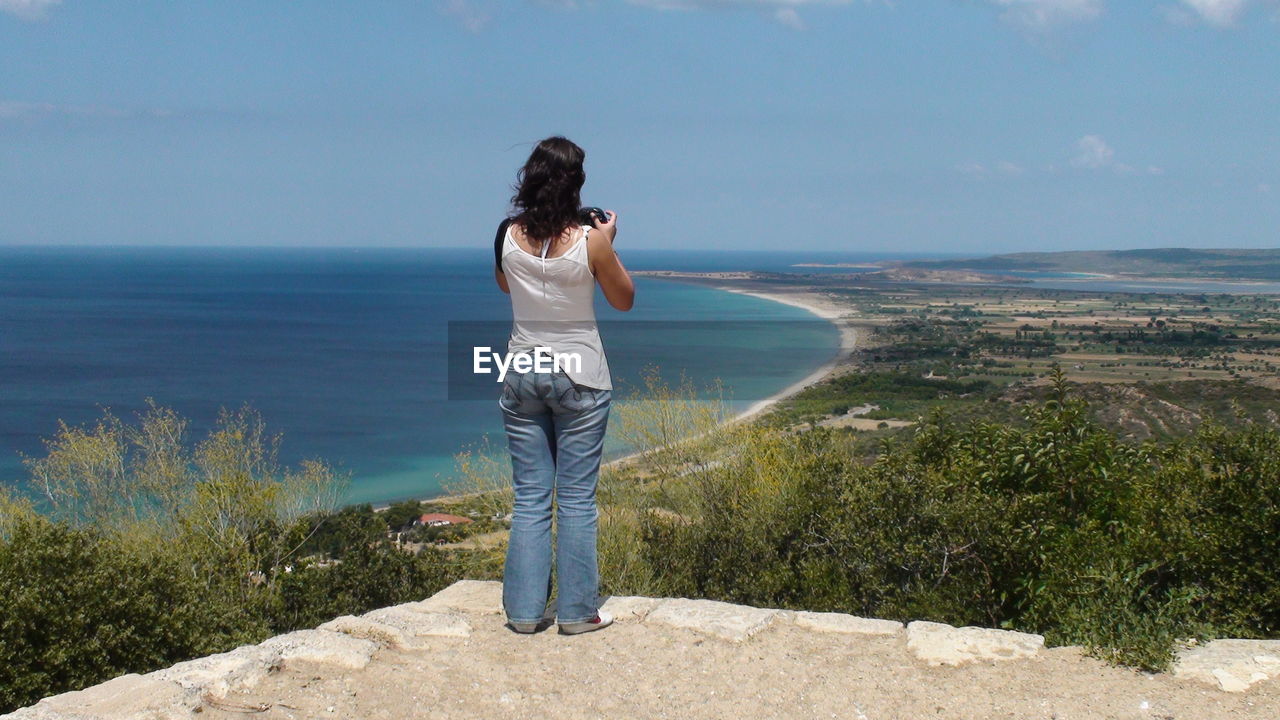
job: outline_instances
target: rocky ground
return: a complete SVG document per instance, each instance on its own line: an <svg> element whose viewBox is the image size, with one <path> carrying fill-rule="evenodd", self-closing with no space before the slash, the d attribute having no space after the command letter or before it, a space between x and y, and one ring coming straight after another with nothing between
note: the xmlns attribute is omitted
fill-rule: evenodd
<svg viewBox="0 0 1280 720"><path fill-rule="evenodd" d="M532 635L516 635L501 624L499 583L462 582L425 601L380 610L142 676L126 676L92 689L49 699L11 718L246 718L734 718L847 718L851 719L1006 718L1276 719L1280 714L1280 641L1230 641L1206 646L1184 660L1178 673L1153 675L1109 666L1072 648L1045 649L1039 636L923 623L902 624L840 615L758 609L701 600L613 598L607 604L620 618L610 629L578 636L561 636L552 629Z"/></svg>

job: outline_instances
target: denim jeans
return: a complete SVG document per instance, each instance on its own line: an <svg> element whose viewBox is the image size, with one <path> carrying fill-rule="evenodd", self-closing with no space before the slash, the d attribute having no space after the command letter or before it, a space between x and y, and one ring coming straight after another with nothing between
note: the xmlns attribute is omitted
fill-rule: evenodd
<svg viewBox="0 0 1280 720"><path fill-rule="evenodd" d="M555 498L557 532L555 554L558 584L557 621L563 623L590 621L598 611L597 526L596 486L611 398L611 391L576 385L563 373L508 372L500 401L513 468L514 508L503 580L503 602L508 621L534 624L543 619L551 588L552 550L552 502Z"/></svg>

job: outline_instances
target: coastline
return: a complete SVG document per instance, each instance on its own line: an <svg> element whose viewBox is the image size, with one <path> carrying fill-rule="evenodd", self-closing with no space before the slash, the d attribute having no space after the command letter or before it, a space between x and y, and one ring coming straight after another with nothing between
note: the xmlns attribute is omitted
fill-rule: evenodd
<svg viewBox="0 0 1280 720"><path fill-rule="evenodd" d="M777 403L831 376L856 349L857 332L851 324L846 310L812 289L801 288L782 293L775 291L765 291L749 285L745 286L723 285L725 279L739 279L750 283L749 277L726 278L723 273L709 273L704 275L690 274L665 279L709 286L714 289L758 298L799 308L831 323L840 333L840 341L835 354L830 360L803 378L768 397L754 403L746 409L724 420L719 428L747 421L759 415ZM601 469L620 466L653 450L638 450L603 463Z"/></svg>
<svg viewBox="0 0 1280 720"><path fill-rule="evenodd" d="M840 334L840 341L835 355L827 362L802 379L786 387L767 398L758 401L732 418L727 422L739 422L755 417L779 402L828 377L850 356L857 346L857 330L849 322L848 312L829 299L812 290L798 290L786 293L767 292L756 289L726 285L714 285L715 289L751 296L799 308L828 321L835 326Z"/></svg>
<svg viewBox="0 0 1280 720"><path fill-rule="evenodd" d="M758 416L776 404L829 377L848 359L857 346L857 329L851 324L849 311L814 290L802 288L781 292L756 288L748 277L724 277L717 272L703 275L690 275L679 277L658 277L667 280L702 285L721 291L750 296L799 308L831 323L840 332L840 342L833 357L809 374L768 397L755 402L746 409L726 419L721 426L744 422ZM601 469L619 467L649 451L639 450L602 463ZM420 502L447 502L468 498L482 493L462 493L420 498ZM377 513L386 510L392 503L384 503L373 508ZM744 285L725 284L725 280L744 280Z"/></svg>

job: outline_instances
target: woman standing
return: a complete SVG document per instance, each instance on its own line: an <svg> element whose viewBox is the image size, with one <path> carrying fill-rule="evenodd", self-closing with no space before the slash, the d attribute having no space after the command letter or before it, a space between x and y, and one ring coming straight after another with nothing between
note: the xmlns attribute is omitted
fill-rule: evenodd
<svg viewBox="0 0 1280 720"><path fill-rule="evenodd" d="M557 540L555 550L558 584L556 621L561 633L574 634L602 629L613 621L598 608L597 524L596 487L611 397L611 380L593 309L595 283L599 284L608 303L619 310L630 310L634 300L634 284L611 246L617 233L616 214L610 211L584 225L580 212L580 191L585 181L583 149L558 135L539 142L518 175L513 205L517 213L502 224L495 246L496 284L512 297L513 325L507 353L536 355L547 350L568 360L553 371L508 371L500 400L513 468L514 509L503 582L503 602L509 626L517 632L531 633L541 628L550 594L553 547L551 540L552 500L556 503Z"/></svg>

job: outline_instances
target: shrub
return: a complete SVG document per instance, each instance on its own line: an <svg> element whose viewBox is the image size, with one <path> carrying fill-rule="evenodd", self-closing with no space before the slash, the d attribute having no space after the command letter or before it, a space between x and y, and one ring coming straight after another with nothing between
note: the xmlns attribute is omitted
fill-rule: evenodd
<svg viewBox="0 0 1280 720"><path fill-rule="evenodd" d="M320 460L306 460L296 468L279 468L276 458L280 438L268 435L261 417L247 406L236 412L223 411L206 439L188 444L184 418L148 400L148 408L133 425L107 414L90 428L61 426L44 457L26 459L39 502L0 493L0 713L129 672L147 672L194 657L225 651L282 632L315 625L334 616L422 598L442 588L462 570L434 551L412 556L394 547L386 537L386 524L366 505L334 513L333 508L344 481Z"/></svg>
<svg viewBox="0 0 1280 720"><path fill-rule="evenodd" d="M18 517L10 516L10 530L0 546L0 708L13 709L53 693L79 688L128 672L145 671L262 639L270 633L265 619L241 601L237 578L196 575L182 558L159 547L135 548L95 529L70 527L29 512Z"/></svg>
<svg viewBox="0 0 1280 720"><path fill-rule="evenodd" d="M1179 639L1217 635L1274 636L1280 617L1280 543L1280 433L1256 424L1235 431L1207 421L1194 435L1174 442L1133 444L1089 419L1086 402L1072 395L1060 369L1054 368L1052 394L1041 404L1024 407L1021 425L955 417L935 407L905 440L887 440L871 464L853 456L839 434L821 430L785 434L753 426L725 436L724 462L691 472L654 465L656 491L636 495L641 549L628 555L627 576L610 578L617 592L700 596L758 605L837 611L907 620L924 618L956 624L983 624L1045 633L1050 642L1082 644L1101 658L1150 669L1166 668Z"/></svg>

